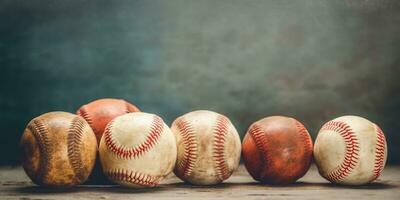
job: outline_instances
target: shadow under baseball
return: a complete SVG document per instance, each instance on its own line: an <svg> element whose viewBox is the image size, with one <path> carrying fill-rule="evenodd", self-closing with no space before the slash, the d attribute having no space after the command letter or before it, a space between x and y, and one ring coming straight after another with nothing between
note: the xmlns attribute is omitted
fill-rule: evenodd
<svg viewBox="0 0 400 200"><path fill-rule="evenodd" d="M213 192L216 190L223 190L229 188L233 189L235 188L246 189L262 188L267 190L270 189L272 190L277 189L282 190L282 189L305 188L345 189L370 190L375 190L395 188L396 186L389 183L379 182L375 182L359 186L347 186L323 182L325 183L305 182L296 182L291 184L281 185L275 185L253 182L221 183L221 184L205 186L188 184L183 182L178 183L164 184L150 188L131 188L115 185L81 185L73 187L64 188L36 186L21 186L11 189L14 192L22 194L57 194L81 192L94 192L127 193L153 193L176 189L190 189L194 192Z"/></svg>
<svg viewBox="0 0 400 200"><path fill-rule="evenodd" d="M342 185L330 183L325 183L326 185L326 187L336 188L351 189L356 189L361 190L365 189L372 190L386 189L395 188L396 186L392 184L383 182L374 182L363 185L357 185L353 186L349 185Z"/></svg>
<svg viewBox="0 0 400 200"><path fill-rule="evenodd" d="M39 186L26 186L14 188L11 190L14 192L22 194L57 194L81 192L99 192L122 193L152 193L162 191L168 189L163 187L141 188L131 188L115 185L81 185L79 186L64 188L45 187Z"/></svg>

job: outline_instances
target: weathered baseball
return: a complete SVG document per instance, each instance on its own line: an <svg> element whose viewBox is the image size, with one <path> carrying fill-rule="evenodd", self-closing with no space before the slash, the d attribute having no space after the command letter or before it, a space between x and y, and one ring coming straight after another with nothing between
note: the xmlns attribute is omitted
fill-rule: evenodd
<svg viewBox="0 0 400 200"><path fill-rule="evenodd" d="M104 98L106 99L99 99L82 106L77 110L77 114L83 117L89 124L93 130L96 136L98 144L99 143L106 126L110 121L116 117L127 113L134 112L139 112L139 109L135 106L131 104L124 100L120 99Z"/></svg>
<svg viewBox="0 0 400 200"><path fill-rule="evenodd" d="M377 179L380 175L385 165L387 157L387 146L384 134L380 128L375 124L364 118L356 116L344 116L331 120L322 126L315 142L314 151L314 157L320 174L326 179L334 183L349 185L359 185L368 183Z"/></svg>
<svg viewBox="0 0 400 200"><path fill-rule="evenodd" d="M294 182L298 179L305 175L309 168L312 160L312 141L310 136L303 124L293 118L278 116L273 116L271 117L267 117L253 123L249 128L244 138L242 146L242 153L246 169L254 179L264 183L275 184L286 184Z"/></svg>
<svg viewBox="0 0 400 200"><path fill-rule="evenodd" d="M95 136L92 130L86 121L81 117L70 113L62 112L50 112L37 117L30 121L25 130L20 142L20 147L22 150L22 164L26 173L35 184L49 186L69 186L83 183L87 178L92 170L96 157L97 145Z"/></svg>
<svg viewBox="0 0 400 200"><path fill-rule="evenodd" d="M184 181L194 184L203 185L217 184L230 177L233 172L238 166L241 149L240 138L235 128L226 116L210 111L201 110L191 112L177 118L173 123L171 129L175 136L177 143L178 151L178 155L174 171L176 175Z"/></svg>
<svg viewBox="0 0 400 200"><path fill-rule="evenodd" d="M153 114L139 112L127 114L117 117L108 124L100 143L99 150L100 159L103 167L104 173L110 180L118 184L129 187L151 187L156 185L173 170L175 164L177 153L175 140L173 134L169 128L160 117Z"/></svg>

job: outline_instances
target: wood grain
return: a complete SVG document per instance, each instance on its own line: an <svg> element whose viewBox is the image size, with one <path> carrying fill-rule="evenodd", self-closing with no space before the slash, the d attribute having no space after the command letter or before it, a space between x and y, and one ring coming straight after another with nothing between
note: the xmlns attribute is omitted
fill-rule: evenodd
<svg viewBox="0 0 400 200"><path fill-rule="evenodd" d="M193 186L184 184L172 174L166 179L162 183L159 187L148 189L134 189L124 188L117 186L80 186L64 189L44 188L33 185L26 176L21 168L16 168L4 167L0 168L0 199L104 199L152 199L190 199L194 200L199 199L230 199L234 198L239 199L323 199L327 200L332 199L361 199L365 200L372 199L400 199L400 166L389 166L385 168L379 181L365 186L357 187L345 187L332 185L319 176L319 175L314 165L310 170L298 183L287 186L276 186L260 185L252 179L241 165L239 170L234 173L232 177L222 184L214 186Z"/></svg>

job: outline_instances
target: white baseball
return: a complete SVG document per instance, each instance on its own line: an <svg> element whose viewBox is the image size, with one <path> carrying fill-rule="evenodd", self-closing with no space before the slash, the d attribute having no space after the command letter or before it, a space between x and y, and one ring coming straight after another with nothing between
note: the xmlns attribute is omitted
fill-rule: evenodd
<svg viewBox="0 0 400 200"><path fill-rule="evenodd" d="M387 146L384 134L380 128L375 124L364 118L356 116L344 116L332 120L323 125L316 139L314 147L314 157L320 174L326 179L334 183L349 185L359 185L368 183L373 181L379 177L385 165L387 157Z"/></svg>
<svg viewBox="0 0 400 200"><path fill-rule="evenodd" d="M177 153L175 139L171 131L161 118L153 114L138 112L123 115L116 118L108 124L106 129L100 142L99 153L104 173L110 180L121 185L129 187L151 187L156 185L173 170L175 164Z"/></svg>
<svg viewBox="0 0 400 200"><path fill-rule="evenodd" d="M240 158L241 148L240 138L237 131L228 118L220 114L210 111L202 110L200 111L194 111L177 118L173 123L171 129L175 136L177 145L178 153L177 160L174 171L177 176L186 182L199 185L206 185L217 184L230 177L233 172L238 166Z"/></svg>

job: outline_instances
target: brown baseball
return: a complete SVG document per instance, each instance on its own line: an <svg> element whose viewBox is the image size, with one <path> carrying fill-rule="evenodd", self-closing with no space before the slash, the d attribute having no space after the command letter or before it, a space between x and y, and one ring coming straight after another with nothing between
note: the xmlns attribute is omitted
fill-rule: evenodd
<svg viewBox="0 0 400 200"><path fill-rule="evenodd" d="M49 186L69 186L83 183L88 177L92 170L96 157L97 145L95 135L87 122L82 117L66 112L51 112L39 116L31 120L27 126L20 141L20 147L22 150L22 164L26 173L35 184Z"/></svg>
<svg viewBox="0 0 400 200"><path fill-rule="evenodd" d="M82 106L77 110L77 114L81 116L88 122L90 126L93 130L95 134L97 139L97 143L99 144L101 138L107 124L116 117L120 116L127 113L137 112L141 111L137 107L128 102L124 100L120 99L104 98L106 99L99 99Z"/></svg>
<svg viewBox="0 0 400 200"><path fill-rule="evenodd" d="M244 138L242 145L242 153L246 168L252 177L256 180L264 183L273 184L286 184L294 182L298 179L305 175L309 168L312 160L312 141L308 132L302 123L292 118L280 116L274 116L265 118L253 123L249 128Z"/></svg>

